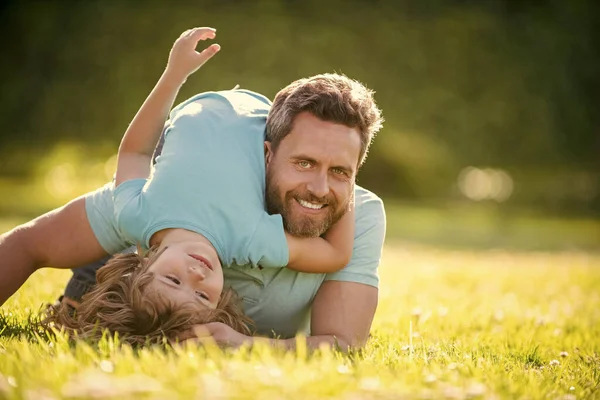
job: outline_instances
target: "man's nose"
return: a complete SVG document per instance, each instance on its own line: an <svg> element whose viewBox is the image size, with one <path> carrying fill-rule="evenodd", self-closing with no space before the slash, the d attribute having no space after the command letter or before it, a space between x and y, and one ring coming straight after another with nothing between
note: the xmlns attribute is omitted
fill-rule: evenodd
<svg viewBox="0 0 600 400"><path fill-rule="evenodd" d="M307 183L307 189L315 196L321 198L326 196L329 192L328 178L326 173L319 172L313 176L311 180Z"/></svg>

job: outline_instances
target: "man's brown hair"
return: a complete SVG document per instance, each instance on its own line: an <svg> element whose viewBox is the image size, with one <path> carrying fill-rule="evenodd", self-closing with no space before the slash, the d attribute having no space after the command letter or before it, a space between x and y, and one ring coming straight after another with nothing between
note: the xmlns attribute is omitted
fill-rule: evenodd
<svg viewBox="0 0 600 400"><path fill-rule="evenodd" d="M64 330L69 336L84 339L99 340L106 331L111 335L118 333L121 341L134 345L157 344L162 343L165 338L169 342L176 341L180 334L195 325L213 322L221 322L244 334L250 334L249 325L252 321L244 315L235 292L229 288L224 291L215 309L199 310L195 307L174 307L156 293L145 290L153 279L153 273L147 269L160 254L151 249L146 258L134 253L116 255L103 267L97 271L97 284L90 292L83 296L81 303L75 311L64 302L56 306L51 306L47 309L45 319L41 322L45 326Z"/></svg>
<svg viewBox="0 0 600 400"><path fill-rule="evenodd" d="M356 128L361 136L361 149L358 166L362 165L366 158L368 150L373 138L382 126L383 117L373 98L374 92L359 82L339 74L322 74L294 81L280 91L275 98L267 119L267 126L266 137L275 151L283 139L291 132L295 117L303 112L309 112L319 119L344 125L352 128Z"/></svg>

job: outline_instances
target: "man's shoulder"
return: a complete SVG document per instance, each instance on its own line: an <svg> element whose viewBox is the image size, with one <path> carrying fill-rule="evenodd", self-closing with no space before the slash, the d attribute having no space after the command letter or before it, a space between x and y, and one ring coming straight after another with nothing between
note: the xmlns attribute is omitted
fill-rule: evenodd
<svg viewBox="0 0 600 400"><path fill-rule="evenodd" d="M357 185L355 187L355 219L356 223L355 234L355 241L365 237L367 232L380 231L385 232L386 226L386 215L383 200L374 193Z"/></svg>
<svg viewBox="0 0 600 400"><path fill-rule="evenodd" d="M361 216L365 215L382 214L385 219L385 213L383 200L373 192L369 190L358 185L355 185L355 210L356 214Z"/></svg>

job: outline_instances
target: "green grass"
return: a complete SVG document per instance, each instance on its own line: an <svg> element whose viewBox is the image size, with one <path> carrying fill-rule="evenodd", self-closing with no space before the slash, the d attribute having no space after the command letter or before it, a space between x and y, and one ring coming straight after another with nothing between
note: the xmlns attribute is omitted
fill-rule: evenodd
<svg viewBox="0 0 600 400"><path fill-rule="evenodd" d="M372 337L364 350L348 356L326 350L311 354L301 347L295 352L286 353L265 347L228 351L212 348L145 349L135 351L108 339L93 347L82 342L72 346L62 338L50 340L41 337L27 322L43 303L53 301L70 275L68 271L40 270L2 309L0 344L0 398L13 399L94 398L199 398L206 399L229 398L308 398L381 399L402 398L437 399L498 398L521 399L543 398L560 399L600 398L600 255L582 252L526 252L447 250L426 246L394 242L387 244L380 272L381 278L380 302L372 330Z"/></svg>

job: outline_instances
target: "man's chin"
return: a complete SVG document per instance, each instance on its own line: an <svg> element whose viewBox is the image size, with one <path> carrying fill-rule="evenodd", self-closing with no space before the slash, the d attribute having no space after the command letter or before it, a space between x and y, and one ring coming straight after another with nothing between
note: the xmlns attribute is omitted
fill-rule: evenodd
<svg viewBox="0 0 600 400"><path fill-rule="evenodd" d="M295 236L307 238L318 237L327 231L331 227L326 216L317 219L299 215L292 215L285 219L285 227L287 232Z"/></svg>

